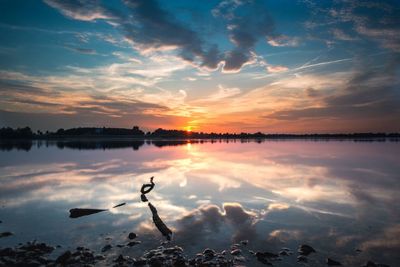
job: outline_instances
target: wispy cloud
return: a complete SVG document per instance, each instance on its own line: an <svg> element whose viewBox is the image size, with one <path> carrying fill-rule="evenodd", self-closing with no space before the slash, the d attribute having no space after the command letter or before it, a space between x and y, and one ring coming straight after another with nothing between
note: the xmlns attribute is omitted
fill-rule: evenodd
<svg viewBox="0 0 400 267"><path fill-rule="evenodd" d="M275 73L284 72L288 70L288 68L284 66L278 66L280 65L275 66L269 65L271 66L267 66L267 71L271 73Z"/></svg>
<svg viewBox="0 0 400 267"><path fill-rule="evenodd" d="M76 52L84 54L93 55L97 54L96 51L96 50L88 48L77 47L71 46L66 45L65 47L64 45L65 48L70 50Z"/></svg>
<svg viewBox="0 0 400 267"><path fill-rule="evenodd" d="M63 14L68 17L78 20L87 21L92 21L98 19L109 19L114 18L114 15L109 11L101 6L99 0L75 1L49 0L45 0L43 1L52 7L57 9Z"/></svg>
<svg viewBox="0 0 400 267"><path fill-rule="evenodd" d="M291 37L284 35L279 35L275 36L271 36L267 37L267 43L272 46L277 47L296 47L300 45L300 38L298 37Z"/></svg>

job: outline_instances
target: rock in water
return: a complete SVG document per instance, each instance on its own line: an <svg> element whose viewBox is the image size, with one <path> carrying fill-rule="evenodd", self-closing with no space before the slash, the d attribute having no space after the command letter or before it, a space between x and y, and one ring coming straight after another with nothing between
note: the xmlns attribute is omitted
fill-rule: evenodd
<svg viewBox="0 0 400 267"><path fill-rule="evenodd" d="M300 255L307 256L312 253L314 252L315 253L316 251L311 246L304 244L299 247L298 252Z"/></svg>
<svg viewBox="0 0 400 267"><path fill-rule="evenodd" d="M105 252L111 249L113 247L109 244L108 244L104 246L101 251L104 252Z"/></svg>
<svg viewBox="0 0 400 267"><path fill-rule="evenodd" d="M342 265L340 262L333 260L329 258L327 258L326 261L327 265L330 266L338 266Z"/></svg>
<svg viewBox="0 0 400 267"><path fill-rule="evenodd" d="M1 233L0 234L0 238L11 236L14 234L11 232L3 232Z"/></svg>
<svg viewBox="0 0 400 267"><path fill-rule="evenodd" d="M301 255L297 257L297 262L303 262L307 263L308 261L307 257L302 255Z"/></svg>
<svg viewBox="0 0 400 267"><path fill-rule="evenodd" d="M235 249L231 251L231 255L238 255L242 253L241 249L237 249L239 248Z"/></svg>
<svg viewBox="0 0 400 267"><path fill-rule="evenodd" d="M136 238L137 236L138 235L132 232L130 234L129 232L128 238L131 239L131 240Z"/></svg>
<svg viewBox="0 0 400 267"><path fill-rule="evenodd" d="M66 265L66 264L72 255L72 253L68 250L65 252L56 259L56 262L61 264L62 265Z"/></svg>
<svg viewBox="0 0 400 267"><path fill-rule="evenodd" d="M279 255L284 256L288 256L289 254L289 252L285 250L281 250L279 253Z"/></svg>
<svg viewBox="0 0 400 267"><path fill-rule="evenodd" d="M259 255L258 256L256 252L256 254L257 260L262 263L266 265L268 265L272 266L272 263L270 262L269 261L267 258Z"/></svg>
<svg viewBox="0 0 400 267"><path fill-rule="evenodd" d="M256 252L255 255L257 259L257 260L266 265L271 265L272 267L272 262L271 264L270 260L276 260L278 257L278 255L274 253L268 252Z"/></svg>

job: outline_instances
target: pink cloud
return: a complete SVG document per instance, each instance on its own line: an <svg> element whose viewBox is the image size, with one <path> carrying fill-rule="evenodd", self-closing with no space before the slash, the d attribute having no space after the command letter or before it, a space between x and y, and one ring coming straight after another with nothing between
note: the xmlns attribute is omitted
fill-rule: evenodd
<svg viewBox="0 0 400 267"><path fill-rule="evenodd" d="M277 73L287 71L288 69L287 67L279 65L275 65L277 66L267 66L267 71L271 73Z"/></svg>

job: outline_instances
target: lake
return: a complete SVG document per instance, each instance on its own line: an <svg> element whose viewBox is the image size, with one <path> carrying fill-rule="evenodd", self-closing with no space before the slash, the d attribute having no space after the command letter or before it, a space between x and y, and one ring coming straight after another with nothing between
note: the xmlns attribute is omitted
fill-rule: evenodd
<svg viewBox="0 0 400 267"><path fill-rule="evenodd" d="M141 185L149 182L149 178L154 176L155 188L145 196L157 209L159 216L174 233L172 244L182 247L189 258L208 247L217 251L228 250L232 244L248 239L248 243L243 250L247 260L243 265L258 266L247 250L278 252L285 246L294 253L273 264L277 266L297 266L297 247L302 244L311 245L317 252L308 257L309 266L323 266L327 256L347 266L359 266L369 260L400 267L400 142L318 141L297 140L267 141L262 142L231 140L227 141L121 142L51 142L39 141L0 146L0 232L11 231L15 235L0 238L0 247L12 246L32 240L60 246L55 252L82 246L98 251L108 243L114 248L103 254L139 256L145 250L158 247L165 239L153 224L152 215L147 205L140 200ZM69 218L70 208L106 208L111 210L75 219ZM142 243L132 247L117 248L116 245L126 243L129 232L135 232ZM127 204L117 208L110 208L123 202Z"/></svg>

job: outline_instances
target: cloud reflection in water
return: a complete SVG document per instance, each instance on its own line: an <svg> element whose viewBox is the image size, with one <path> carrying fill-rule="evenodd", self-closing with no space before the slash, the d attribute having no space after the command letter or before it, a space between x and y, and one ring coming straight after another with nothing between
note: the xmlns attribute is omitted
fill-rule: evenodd
<svg viewBox="0 0 400 267"><path fill-rule="evenodd" d="M55 147L33 147L28 151L1 151L0 158L4 160L0 168L0 197L2 205L1 218L3 226L16 233L14 238L0 240L0 245L37 238L63 243L104 245L104 240L99 234L112 235L116 241L126 238L122 232L136 230L143 240L142 247L157 245L161 238L152 224L147 206L141 203L139 195L140 187L151 176L155 176L157 183L150 196L160 215L167 225L174 229L176 243L193 253L208 247L219 249L227 248L232 242L249 239L251 248L276 249L282 246L294 248L301 242L311 242L323 255L324 251L349 264L355 264L371 256L382 262L393 263L399 260L394 252L400 248L399 242L391 237L398 235L400 220L399 200L400 145L395 143L312 142L305 141L274 142L233 144L219 143L194 144L183 146L143 146L138 150L120 148L107 150L83 150L59 149ZM111 207L122 202L128 202L125 206L115 209L110 209L111 213L94 215L72 223L68 219L68 210L73 207ZM365 251L357 257L353 255L357 247ZM33 224L40 219L41 225Z"/></svg>

